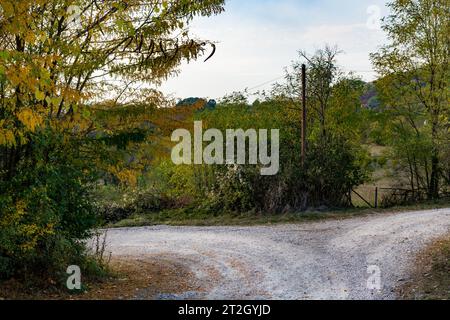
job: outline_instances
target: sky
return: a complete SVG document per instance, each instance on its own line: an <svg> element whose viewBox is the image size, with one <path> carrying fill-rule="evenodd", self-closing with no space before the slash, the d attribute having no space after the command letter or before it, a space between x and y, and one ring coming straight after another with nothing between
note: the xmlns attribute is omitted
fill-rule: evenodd
<svg viewBox="0 0 450 320"><path fill-rule="evenodd" d="M168 80L160 88L165 94L176 98L197 97L217 99L234 91L241 91L247 88L252 92L270 88L275 81L282 81L285 67L289 66L293 60L297 60L299 49L312 53L327 44L337 46L344 52L338 58L338 64L346 72L353 71L367 81L374 80L376 76L370 63L369 54L376 51L378 47L386 43L386 36L379 26L379 18L388 14L386 0L227 0L224 13L217 16L195 19L190 29L199 38L217 42L217 51L213 58L204 63L202 59L181 66L179 75Z"/></svg>

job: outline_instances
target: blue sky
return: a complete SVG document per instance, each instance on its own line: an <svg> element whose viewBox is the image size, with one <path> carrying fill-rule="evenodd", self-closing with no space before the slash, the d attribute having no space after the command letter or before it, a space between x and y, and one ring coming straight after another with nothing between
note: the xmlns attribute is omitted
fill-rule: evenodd
<svg viewBox="0 0 450 320"><path fill-rule="evenodd" d="M301 49L311 53L326 44L337 45L345 52L338 58L339 65L346 71L354 71L366 80L372 80L377 76L372 70L369 58L369 53L376 51L378 47L386 42L385 34L373 23L378 15L383 16L388 13L385 0L227 0L226 4L226 12L218 16L206 18L197 18L192 25L192 30L197 37L217 42L217 54L205 64L201 60L183 65L179 76L169 79L160 89L166 94L176 97L196 97L219 98L228 93L258 86L282 76L284 67L289 66L292 60L296 59L298 50ZM268 89L270 84L259 86L258 89Z"/></svg>

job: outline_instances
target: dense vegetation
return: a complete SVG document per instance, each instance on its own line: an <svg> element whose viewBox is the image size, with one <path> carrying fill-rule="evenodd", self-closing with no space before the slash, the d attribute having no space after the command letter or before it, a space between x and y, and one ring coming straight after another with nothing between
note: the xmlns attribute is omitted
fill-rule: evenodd
<svg viewBox="0 0 450 320"><path fill-rule="evenodd" d="M360 136L358 130L344 131L343 126L352 127L351 121L364 115L359 99L359 93L353 92L363 90L364 86L362 82L357 80L341 79L333 88L332 98L336 99L327 105L326 116L330 118L326 125L327 133L323 135L315 113L311 111L309 123L310 132L307 158L303 166L301 156L301 124L300 109L286 97L269 96L263 101L258 101L250 105L241 96L229 97L212 110L207 109L196 114L195 118L203 121L205 129L214 128L225 132L227 128L253 129L280 128L280 172L274 176L264 176L260 174L260 167L252 165L224 165L189 167L178 168L172 165L172 171L167 174L177 176L176 182L183 181L183 185L172 186L180 191L182 196L191 195L201 208L208 209L213 215L222 212L244 212L252 210L258 212L275 213L301 211L311 207L344 207L350 205L350 190L367 180L367 156L364 149L360 147ZM333 114L341 101L338 95L343 94L341 90L347 90L351 95L346 95L348 112L348 118L342 113L337 119ZM183 193L183 188L188 191Z"/></svg>
<svg viewBox="0 0 450 320"><path fill-rule="evenodd" d="M403 168L409 171L409 184L412 191L425 192L428 198L437 198L444 187L449 185L449 153L450 148L449 97L449 65L450 42L449 3L445 0L424 0L420 1L394 1L389 6L393 14L385 20L384 29L392 42L371 56L373 64L382 77L377 86L384 102L386 115L390 118L388 131L389 143L393 148L393 156L400 161Z"/></svg>
<svg viewBox="0 0 450 320"><path fill-rule="evenodd" d="M85 266L89 264L82 240L88 238L99 220L92 192L100 178L118 181L134 181L130 167L143 168L146 155L134 155L135 160L126 157L125 146L144 141L152 131L152 126L142 126L146 116L151 116L161 100L155 92L140 84L157 83L176 72L176 68L181 62L195 59L209 47L207 41L192 39L188 26L194 16L207 16L219 13L223 10L223 0L197 1L155 1L129 0L125 1L65 0L1 0L0 5L0 264L0 280L13 276L25 277L39 274L41 279L57 279L71 263L79 265L87 272ZM129 101L131 96L136 105L143 102L130 113L125 112L120 102Z"/></svg>
<svg viewBox="0 0 450 320"><path fill-rule="evenodd" d="M91 237L94 227L136 215L160 212L189 215L195 212L214 216L233 213L272 214L299 212L311 209L344 208L352 206L351 190L371 179L371 172L381 166L389 167L398 187L409 188L416 196L412 199L435 199L449 192L450 177L449 70L449 41L448 0L395 1L391 2L392 16L385 20L385 29L393 43L372 55L372 61L382 77L373 83L366 83L353 75L343 73L337 65L338 48L327 46L311 54L300 51L298 59L286 72L285 80L250 104L245 93L234 93L218 101L194 98L175 103L150 87L177 73L180 62L195 59L215 45L207 41L191 39L188 25L195 15L209 16L223 11L223 0L144 1L134 0L101 2L93 0L75 1L82 15L74 18L70 0L1 0L0 9L0 280L44 273L57 281L69 264L79 264L85 272L96 268L89 257L83 241ZM193 120L203 120L204 129L280 129L280 172L274 176L261 176L259 167L254 165L174 165L170 158L171 147L170 134L177 128L193 129ZM307 65L307 158L301 159L301 83L299 75L302 63ZM370 147L374 145L385 146L383 159L371 159Z"/></svg>

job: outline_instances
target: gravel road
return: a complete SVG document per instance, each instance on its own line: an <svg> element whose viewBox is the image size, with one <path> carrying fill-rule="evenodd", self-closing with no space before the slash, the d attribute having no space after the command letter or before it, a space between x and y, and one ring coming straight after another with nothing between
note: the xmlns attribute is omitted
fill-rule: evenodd
<svg viewBox="0 0 450 320"><path fill-rule="evenodd" d="M114 229L108 231L108 249L114 256L151 257L165 257L181 263L192 271L203 288L197 292L189 292L179 295L159 295L159 299L341 299L396 299L395 288L407 280L416 254L435 238L450 231L450 209L436 210L366 216L349 219L287 225L248 227L170 227L166 226ZM370 277L368 270L369 266L376 272L378 267L381 272L381 290L370 290L367 284Z"/></svg>

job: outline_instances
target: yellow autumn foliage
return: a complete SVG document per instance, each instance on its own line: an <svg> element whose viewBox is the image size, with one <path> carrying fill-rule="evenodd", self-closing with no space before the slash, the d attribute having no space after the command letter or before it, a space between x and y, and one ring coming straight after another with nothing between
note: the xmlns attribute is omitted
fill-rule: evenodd
<svg viewBox="0 0 450 320"><path fill-rule="evenodd" d="M109 171L117 177L123 185L131 186L134 187L137 185L137 172L134 171L130 169L120 169L117 167L111 166L110 168L109 166Z"/></svg>
<svg viewBox="0 0 450 320"><path fill-rule="evenodd" d="M16 145L16 140L13 131L8 129L4 129L0 128L0 146L2 146L11 147Z"/></svg>
<svg viewBox="0 0 450 320"><path fill-rule="evenodd" d="M32 224L23 224L18 226L18 234L22 236L25 240L20 246L20 248L23 252L32 251L36 246L40 238L50 235L54 234L54 224L49 224L44 227L39 226Z"/></svg>
<svg viewBox="0 0 450 320"><path fill-rule="evenodd" d="M22 252L25 252L34 250L39 240L43 237L54 234L54 224L50 223L44 226L39 226L35 224L30 223L30 224L23 223L23 219L27 213L27 204L23 201L18 201L15 206L15 210L14 210L9 214L4 214L0 220L0 226L3 230L9 227L15 227L18 237L23 240L19 247Z"/></svg>
<svg viewBox="0 0 450 320"><path fill-rule="evenodd" d="M26 204L22 201L18 201L15 206L15 210L12 213L8 214L4 214L0 220L0 226L1 228L5 228L9 225L13 224L17 224L22 218L25 213Z"/></svg>
<svg viewBox="0 0 450 320"><path fill-rule="evenodd" d="M22 109L17 115L18 118L26 128L32 132L35 132L36 128L42 125L43 121L42 117L38 114L34 112L31 109L27 108L26 109Z"/></svg>

